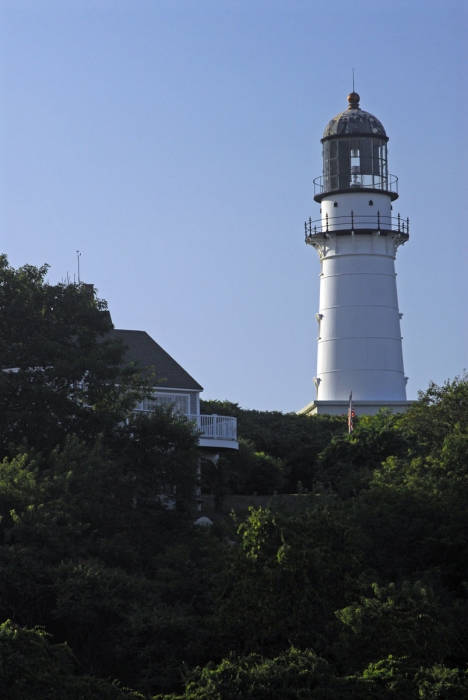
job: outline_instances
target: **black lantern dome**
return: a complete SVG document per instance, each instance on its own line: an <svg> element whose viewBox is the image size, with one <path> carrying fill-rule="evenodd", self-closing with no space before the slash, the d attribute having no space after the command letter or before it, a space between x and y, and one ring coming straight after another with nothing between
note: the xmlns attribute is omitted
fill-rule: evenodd
<svg viewBox="0 0 468 700"><path fill-rule="evenodd" d="M373 115L359 108L360 97L357 93L353 92L348 96L349 108L339 114L330 121L325 129L323 136L324 139L338 135L359 134L368 134L382 137L388 140L385 130L381 122Z"/></svg>
<svg viewBox="0 0 468 700"><path fill-rule="evenodd" d="M383 192L390 195L392 200L397 199L397 178L388 175L387 154L388 137L382 124L376 117L359 107L360 96L353 91L348 97L349 108L335 117L328 123L321 141L323 145L323 176L315 179L315 201L321 201L326 194L362 190Z"/></svg>

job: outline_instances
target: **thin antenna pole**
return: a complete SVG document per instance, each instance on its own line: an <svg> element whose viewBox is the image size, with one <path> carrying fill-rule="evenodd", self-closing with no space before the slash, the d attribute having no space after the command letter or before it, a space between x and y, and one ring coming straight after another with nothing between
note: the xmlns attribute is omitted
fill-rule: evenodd
<svg viewBox="0 0 468 700"><path fill-rule="evenodd" d="M79 285L81 281L80 278L80 260L81 254L79 250L76 251L77 255L78 271L78 283Z"/></svg>

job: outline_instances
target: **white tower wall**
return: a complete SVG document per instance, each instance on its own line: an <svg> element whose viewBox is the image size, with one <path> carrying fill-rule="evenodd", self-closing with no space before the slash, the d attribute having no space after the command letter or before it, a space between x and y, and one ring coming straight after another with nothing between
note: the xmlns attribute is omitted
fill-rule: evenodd
<svg viewBox="0 0 468 700"><path fill-rule="evenodd" d="M321 211L322 225L326 226L326 218L328 213L329 226L329 230L342 230L349 229L349 220L353 211L354 222L355 228L375 228L375 221L379 211L382 225L389 224L391 215L391 200L388 195L377 193L348 192L344 196L340 194L335 195L331 194L324 197L321 203ZM372 205L368 204L371 200Z"/></svg>
<svg viewBox="0 0 468 700"><path fill-rule="evenodd" d="M406 400L406 383L403 366L402 344L395 272L396 236L388 232L386 236L377 231L367 233L341 234L334 231L328 234L319 252L321 260L318 353L316 385L317 389L317 400L347 400L351 391L355 400ZM351 196L356 210L369 209L369 196L364 193L350 195L336 195L335 200L344 208L342 200ZM390 197L386 207L390 211Z"/></svg>

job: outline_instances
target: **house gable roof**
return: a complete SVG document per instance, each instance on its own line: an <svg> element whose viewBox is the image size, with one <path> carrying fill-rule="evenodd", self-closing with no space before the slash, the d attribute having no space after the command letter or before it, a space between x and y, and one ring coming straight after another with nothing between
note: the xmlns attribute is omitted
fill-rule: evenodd
<svg viewBox="0 0 468 700"><path fill-rule="evenodd" d="M133 362L138 363L142 368L153 367L155 381L164 380L161 384L162 389L167 386L169 388L197 391L203 391L203 387L199 384L159 345L144 331L113 329L107 337L112 339L121 337L127 348L124 359L125 364Z"/></svg>

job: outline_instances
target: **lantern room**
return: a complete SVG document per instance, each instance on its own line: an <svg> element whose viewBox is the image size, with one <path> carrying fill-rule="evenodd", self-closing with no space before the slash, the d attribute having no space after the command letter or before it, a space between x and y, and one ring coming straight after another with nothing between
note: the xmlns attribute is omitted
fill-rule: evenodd
<svg viewBox="0 0 468 700"><path fill-rule="evenodd" d="M382 124L377 118L359 107L360 96L353 91L348 97L349 106L346 111L339 114L328 123L321 141L323 145L323 176L314 180L315 191L314 198L319 202L328 194L335 193L363 191L377 191L389 195L392 201L398 197L397 188L397 178L388 174L387 151L388 138Z"/></svg>

